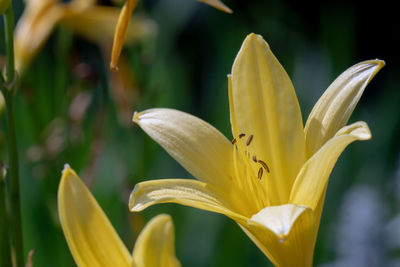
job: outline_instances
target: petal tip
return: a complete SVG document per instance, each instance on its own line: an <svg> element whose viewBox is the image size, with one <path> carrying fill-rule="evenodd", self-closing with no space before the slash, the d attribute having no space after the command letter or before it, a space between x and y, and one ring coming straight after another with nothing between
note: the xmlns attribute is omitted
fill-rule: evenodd
<svg viewBox="0 0 400 267"><path fill-rule="evenodd" d="M135 111L133 115L132 120L134 123L139 124L140 116L141 112L139 112Z"/></svg>
<svg viewBox="0 0 400 267"><path fill-rule="evenodd" d="M62 171L62 174L64 174L69 171L72 170L69 164L67 162L66 164L65 162L64 167Z"/></svg>
<svg viewBox="0 0 400 267"><path fill-rule="evenodd" d="M365 67L364 68L370 69L372 72L372 74L369 80L373 80L372 79L386 64L387 63L383 60L381 60L377 58L376 59L364 61L358 64Z"/></svg>
<svg viewBox="0 0 400 267"><path fill-rule="evenodd" d="M111 62L109 68L110 66L110 70L113 72L117 72L119 69L116 63Z"/></svg>
<svg viewBox="0 0 400 267"><path fill-rule="evenodd" d="M359 140L368 140L372 138L372 134L367 123L365 122L360 122L361 125L356 134Z"/></svg>
<svg viewBox="0 0 400 267"><path fill-rule="evenodd" d="M377 58L373 60L369 60L369 63L373 65L373 77L372 75L371 80L375 75L377 73L386 65L386 62L383 60L381 60Z"/></svg>
<svg viewBox="0 0 400 267"><path fill-rule="evenodd" d="M59 196L59 199L61 199L63 193L65 192L66 188L68 185L69 184L75 180L70 180L73 179L78 176L68 163L65 163L62 172L61 180L60 180L58 192Z"/></svg>
<svg viewBox="0 0 400 267"><path fill-rule="evenodd" d="M311 209L307 207L302 205L292 204L286 204L279 206L273 206L267 207L261 210L256 214L253 215L248 221L249 224L254 225L260 224L265 227L274 233L277 238L279 242L285 242L287 238L290 234L292 227L295 223L299 217L301 217L303 213L311 211Z"/></svg>
<svg viewBox="0 0 400 267"><path fill-rule="evenodd" d="M247 35L245 39L244 44L248 44L247 45L258 43L256 44L266 45L269 49L269 45L268 44L262 36L258 34L254 33L251 33Z"/></svg>
<svg viewBox="0 0 400 267"><path fill-rule="evenodd" d="M337 132L335 136L346 135L352 135L358 139L359 140L368 140L372 138L372 135L367 123L363 121L360 121L353 123L344 127Z"/></svg>
<svg viewBox="0 0 400 267"><path fill-rule="evenodd" d="M251 33L249 34L248 34L243 42L241 47L235 59L232 67L232 71L231 75L234 76L235 70L236 69L238 64L241 60L240 59L244 57L249 53L252 51L253 52L260 48L264 50L264 52L270 51L270 49L269 45L260 34Z"/></svg>
<svg viewBox="0 0 400 267"><path fill-rule="evenodd" d="M383 67L387 64L386 63L384 60L376 59L377 62L378 60L378 64L382 67Z"/></svg>
<svg viewBox="0 0 400 267"><path fill-rule="evenodd" d="M173 223L172 217L168 214L164 213L162 213L160 214L155 217L154 218L160 221L164 221L166 223Z"/></svg>
<svg viewBox="0 0 400 267"><path fill-rule="evenodd" d="M358 135L359 140L369 140L373 137L372 136L371 132L368 127L366 130L365 128L362 132L361 131Z"/></svg>
<svg viewBox="0 0 400 267"><path fill-rule="evenodd" d="M147 207L141 203L139 203L136 201L136 197L137 193L140 189L140 185L138 183L134 188L131 194L130 193L129 202L129 210L132 212L138 212L143 210Z"/></svg>

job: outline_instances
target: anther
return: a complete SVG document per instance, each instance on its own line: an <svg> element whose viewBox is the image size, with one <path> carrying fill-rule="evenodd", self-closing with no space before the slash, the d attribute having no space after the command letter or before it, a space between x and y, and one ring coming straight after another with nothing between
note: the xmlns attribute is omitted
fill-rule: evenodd
<svg viewBox="0 0 400 267"><path fill-rule="evenodd" d="M252 158L253 161L257 163L257 159L255 155L253 155Z"/></svg>
<svg viewBox="0 0 400 267"><path fill-rule="evenodd" d="M243 138L245 135L246 134L243 133L239 134L239 138Z"/></svg>
<svg viewBox="0 0 400 267"><path fill-rule="evenodd" d="M246 143L247 146L249 146L253 138L253 135L250 135L247 140Z"/></svg>
<svg viewBox="0 0 400 267"><path fill-rule="evenodd" d="M261 179L263 174L263 168L259 168L258 175L258 179Z"/></svg>
<svg viewBox="0 0 400 267"><path fill-rule="evenodd" d="M258 160L258 164L259 162L269 174L270 172L270 170L268 166L264 161L260 160Z"/></svg>
<svg viewBox="0 0 400 267"><path fill-rule="evenodd" d="M231 142L233 144L235 144L237 141L235 137Z"/></svg>

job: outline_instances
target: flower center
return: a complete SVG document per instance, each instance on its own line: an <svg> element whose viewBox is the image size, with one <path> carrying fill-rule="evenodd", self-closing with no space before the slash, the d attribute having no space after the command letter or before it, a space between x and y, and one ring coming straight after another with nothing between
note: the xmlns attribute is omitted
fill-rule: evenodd
<svg viewBox="0 0 400 267"><path fill-rule="evenodd" d="M250 216L270 204L266 192L267 179L262 177L270 173L270 169L266 162L258 157L258 155L254 152L258 150L251 147L257 145L257 137L252 134L248 135L244 133L241 133L232 140L234 175L235 179L233 180L238 189L242 191L240 202L236 204L244 215Z"/></svg>
<svg viewBox="0 0 400 267"><path fill-rule="evenodd" d="M249 159L251 158L254 163L258 164L258 169L257 176L260 181L264 173L264 169L267 173L270 173L270 169L266 162L260 159L259 158L258 160L256 155L251 155L249 150L247 149L251 144L254 137L254 136L255 135L251 134L246 138L245 139L246 135L245 133L240 133L237 138L232 139L232 144L238 149L242 151L244 151L245 158ZM246 140L246 142L243 141Z"/></svg>

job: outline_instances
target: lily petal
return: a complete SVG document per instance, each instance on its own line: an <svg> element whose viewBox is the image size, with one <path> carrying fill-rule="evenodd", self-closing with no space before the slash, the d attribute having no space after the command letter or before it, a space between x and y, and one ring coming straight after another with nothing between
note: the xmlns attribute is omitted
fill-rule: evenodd
<svg viewBox="0 0 400 267"><path fill-rule="evenodd" d="M136 212L141 211L152 205L160 203L175 203L223 214L237 221L244 222L249 219L232 211L231 206L227 201L222 201L229 198L212 186L203 182L189 179L161 179L142 182L137 184L130 196L129 205L129 210Z"/></svg>
<svg viewBox="0 0 400 267"><path fill-rule="evenodd" d="M175 240L173 223L171 217L166 214L160 214L148 222L140 234L136 241L133 253L133 262L132 266L139 267L155 266L166 267L180 267L181 265L175 254Z"/></svg>
<svg viewBox="0 0 400 267"><path fill-rule="evenodd" d="M134 120L150 137L158 143L177 161L196 178L211 184L228 187L232 169L231 161L232 155L232 144L215 128L206 122L192 115L179 111L171 109L158 108L156 109L150 109L139 113L135 113Z"/></svg>
<svg viewBox="0 0 400 267"><path fill-rule="evenodd" d="M235 112L231 119L238 131L233 133L235 137L242 133L254 136L251 146L245 147L251 154L268 163L271 168L271 177L267 182L268 193L272 205L277 205L287 202L292 184L305 159L305 140L302 119L299 104L292 84L286 72L270 50L269 46L260 35L250 34L246 38L234 62L231 79L232 87L231 104Z"/></svg>
<svg viewBox="0 0 400 267"><path fill-rule="evenodd" d="M359 140L366 140L371 138L370 130L365 122L357 122L344 127L337 132L335 136L331 139L316 153L305 163L294 183L289 202L310 207L311 209L315 210L321 198L324 197L324 193L329 179L330 174L339 156L348 145L354 141Z"/></svg>
<svg viewBox="0 0 400 267"><path fill-rule="evenodd" d="M286 205L266 207L256 214L248 221L249 225L245 231L249 236L275 265L282 267L301 266L306 267L311 266L312 262L313 251L312 246L313 246L314 218L312 210L306 207L292 204L286 204Z"/></svg>
<svg viewBox="0 0 400 267"><path fill-rule="evenodd" d="M138 0L127 0L122 8L117 24L115 31L113 44L111 56L110 69L114 71L118 70L117 65L122 49L124 41L131 15L138 3Z"/></svg>
<svg viewBox="0 0 400 267"><path fill-rule="evenodd" d="M130 266L131 262L131 256L101 208L90 192L74 171L67 165L65 166L58 191L58 208L61 225L68 245L78 267L89 266L97 266L101 267L108 266L112 267L117 266Z"/></svg>
<svg viewBox="0 0 400 267"><path fill-rule="evenodd" d="M365 88L372 79L385 64L382 60L369 60L357 64L349 68L336 79L328 88L315 105L308 118L305 128L307 152L309 158L328 140L333 137L338 130L345 125L364 91Z"/></svg>

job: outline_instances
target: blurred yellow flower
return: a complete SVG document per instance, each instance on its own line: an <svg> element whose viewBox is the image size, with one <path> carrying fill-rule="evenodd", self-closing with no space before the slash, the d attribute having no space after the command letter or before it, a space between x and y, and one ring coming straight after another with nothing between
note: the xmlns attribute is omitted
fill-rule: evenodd
<svg viewBox="0 0 400 267"><path fill-rule="evenodd" d="M116 24L114 39L111 56L110 69L114 71L118 70L117 66L118 62L126 35L129 19L134 10L138 4L138 0L126 0L126 1L121 10L117 25ZM220 1L218 0L197 0L227 13L232 13L232 10Z"/></svg>
<svg viewBox="0 0 400 267"><path fill-rule="evenodd" d="M16 69L21 73L36 55L57 25L62 25L71 29L76 33L89 40L102 45L112 43L114 33L114 29L119 17L119 9L115 7L102 6L96 5L94 0L73 0L66 3L60 0L25 0L26 4L25 9L15 29L15 59ZM133 18L127 21L130 28L136 31L129 30L126 39L126 43L136 40L144 36L156 33L156 26L154 22L142 16Z"/></svg>
<svg viewBox="0 0 400 267"><path fill-rule="evenodd" d="M366 122L358 122L345 126L367 84L384 65L384 61L374 60L362 62L348 69L333 82L315 105L304 127L298 101L290 79L261 36L250 34L245 40L233 64L232 73L228 77L231 124L234 138L231 142L211 125L191 115L172 109L152 109L134 114L134 121L198 180L180 179L165 179L141 182L136 185L130 197L130 211L140 211L153 204L172 202L224 214L237 222L246 233L272 262L276 267L312 266L313 253L329 176L338 158L347 145L356 140L364 140L372 138Z"/></svg>
<svg viewBox="0 0 400 267"><path fill-rule="evenodd" d="M88 266L93 267L97 266L106 267L124 266L131 267L146 267L150 266L169 267L180 267L181 265L175 256L174 235L173 222L169 215L163 214L156 216L147 224L138 237L132 254L131 255L121 240L105 214L93 196L74 171L66 164L60 183L58 194L58 209L60 221L64 234L73 257L76 263L79 267Z"/></svg>

